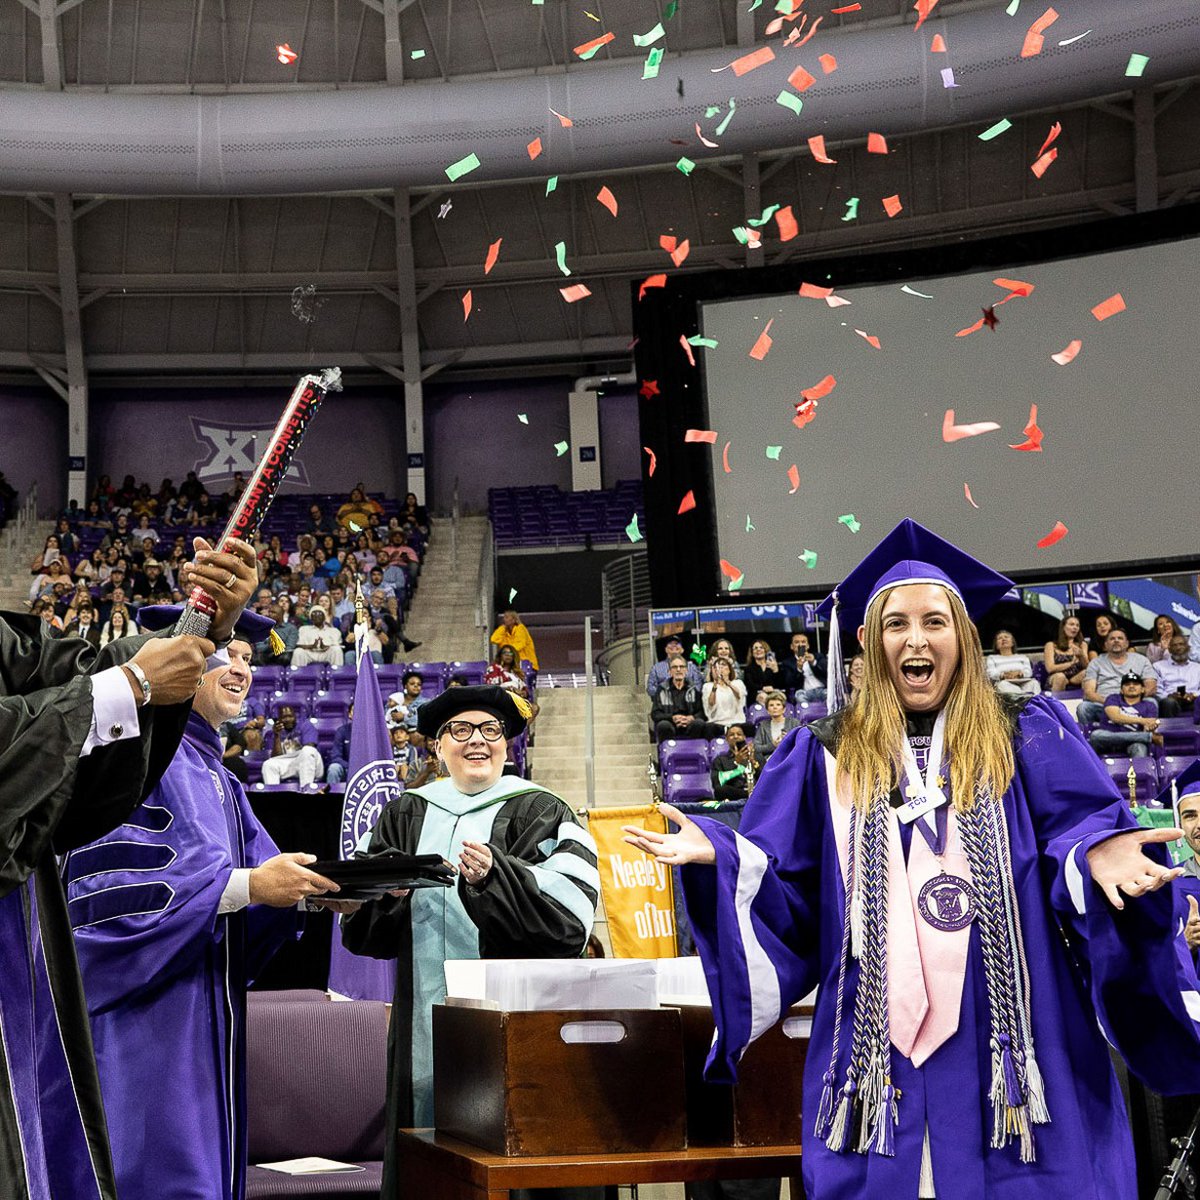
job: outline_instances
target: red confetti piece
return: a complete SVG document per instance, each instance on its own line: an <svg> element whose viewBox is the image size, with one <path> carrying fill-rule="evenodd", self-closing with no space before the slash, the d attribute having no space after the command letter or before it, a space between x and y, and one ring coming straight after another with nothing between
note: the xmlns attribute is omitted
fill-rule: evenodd
<svg viewBox="0 0 1200 1200"><path fill-rule="evenodd" d="M964 482L964 493L967 500L974 508L979 509L980 506L975 502L968 483Z"/></svg>
<svg viewBox="0 0 1200 1200"><path fill-rule="evenodd" d="M789 74L787 82L799 92L805 91L816 82L816 78L812 75L802 66L798 66Z"/></svg>
<svg viewBox="0 0 1200 1200"><path fill-rule="evenodd" d="M831 9L831 14L838 15L858 11L860 11L862 7L861 3L854 3L849 5Z"/></svg>
<svg viewBox="0 0 1200 1200"><path fill-rule="evenodd" d="M569 117L551 108L549 110L559 121L563 128L569 128L573 126L573 120Z"/></svg>
<svg viewBox="0 0 1200 1200"><path fill-rule="evenodd" d="M543 149L542 141L540 136L534 138L527 146L527 150L530 160L534 160L540 156Z"/></svg>
<svg viewBox="0 0 1200 1200"><path fill-rule="evenodd" d="M687 512L691 511L696 508L696 503L693 490L689 490L684 496L678 508L677 515L682 515Z"/></svg>
<svg viewBox="0 0 1200 1200"><path fill-rule="evenodd" d="M1058 137L1062 131L1062 127L1060 122L1055 122L1051 127L1047 136L1038 153L1040 157Z"/></svg>
<svg viewBox="0 0 1200 1200"><path fill-rule="evenodd" d="M914 27L914 31L919 30L921 26L936 6L939 0L916 0L913 7L918 12L918 19Z"/></svg>
<svg viewBox="0 0 1200 1200"><path fill-rule="evenodd" d="M723 473L732 473L732 469L729 462L729 453L731 442L727 441L723 447L722 456Z"/></svg>
<svg viewBox="0 0 1200 1200"><path fill-rule="evenodd" d="M802 428L814 419L817 402L813 400L803 400L796 405L796 412L792 423L798 428Z"/></svg>
<svg viewBox="0 0 1200 1200"><path fill-rule="evenodd" d="M825 146L825 140L823 135L815 135L808 138L808 145L815 161L827 165L836 163L837 160L831 159L827 154Z"/></svg>
<svg viewBox="0 0 1200 1200"><path fill-rule="evenodd" d="M775 318L771 318L764 329L759 335L749 353L750 357L760 361L764 360L774 341L768 334Z"/></svg>
<svg viewBox="0 0 1200 1200"><path fill-rule="evenodd" d="M290 65L294 63L298 60L298 54L286 43L276 45L276 56L280 64L285 65Z"/></svg>
<svg viewBox="0 0 1200 1200"><path fill-rule="evenodd" d="M648 289L665 287L667 278L666 273L649 275L642 283L639 288L638 298L641 300Z"/></svg>
<svg viewBox="0 0 1200 1200"><path fill-rule="evenodd" d="M715 444L718 435L716 431L712 430L686 429L684 439L685 443L698 443Z"/></svg>
<svg viewBox="0 0 1200 1200"><path fill-rule="evenodd" d="M1092 313L1097 321L1102 321L1125 310L1126 305L1121 294L1117 293L1092 308Z"/></svg>
<svg viewBox="0 0 1200 1200"><path fill-rule="evenodd" d="M1039 179L1043 176L1048 168L1056 159L1058 155L1058 147L1054 147L1040 156L1035 162L1031 164L1031 172Z"/></svg>
<svg viewBox="0 0 1200 1200"><path fill-rule="evenodd" d="M613 217L618 216L618 202L609 187L603 186L599 191L596 196L597 201L609 210Z"/></svg>
<svg viewBox="0 0 1200 1200"><path fill-rule="evenodd" d="M836 386L836 378L831 374L826 376L816 385L802 390L801 395L804 400L818 401L828 395Z"/></svg>
<svg viewBox="0 0 1200 1200"><path fill-rule="evenodd" d="M943 420L942 435L944 442L950 443L996 430L1000 428L998 423L990 421L962 424L955 424L955 412L952 408L946 410Z"/></svg>
<svg viewBox="0 0 1200 1200"><path fill-rule="evenodd" d="M462 305L464 313L464 322L468 319L471 313L473 305L473 300L472 291L468 290L462 297Z"/></svg>
<svg viewBox="0 0 1200 1200"><path fill-rule="evenodd" d="M823 298L828 307L833 308L850 305L853 302L843 297L835 295L830 295Z"/></svg>
<svg viewBox="0 0 1200 1200"><path fill-rule="evenodd" d="M580 283L558 289L564 300L568 303L575 303L591 295L590 289L584 284Z"/></svg>
<svg viewBox="0 0 1200 1200"><path fill-rule="evenodd" d="M490 274L498 258L500 247L503 239L499 238L493 243L489 247L484 266L484 275Z"/></svg>
<svg viewBox="0 0 1200 1200"><path fill-rule="evenodd" d="M824 299L832 295L834 289L831 287L823 287L805 282L802 282L798 292L799 296L806 298L811 298Z"/></svg>
<svg viewBox="0 0 1200 1200"><path fill-rule="evenodd" d="M573 53L582 58L586 55L593 53L614 40L616 35L612 32L608 32L573 48Z"/></svg>
<svg viewBox="0 0 1200 1200"><path fill-rule="evenodd" d="M939 33L934 35L930 46L931 53L947 53L947 46L943 35Z"/></svg>
<svg viewBox="0 0 1200 1200"><path fill-rule="evenodd" d="M902 211L903 206L898 195L898 194L882 198L882 203L885 211L888 217L892 218Z"/></svg>
<svg viewBox="0 0 1200 1200"><path fill-rule="evenodd" d="M819 56L819 61L825 74L829 74L836 70L838 65L834 55L827 53Z"/></svg>
<svg viewBox="0 0 1200 1200"><path fill-rule="evenodd" d="M1063 522L1058 520L1051 532L1039 540L1036 544L1038 549L1044 549L1054 545L1065 537L1069 531Z"/></svg>
<svg viewBox="0 0 1200 1200"><path fill-rule="evenodd" d="M1061 351L1052 355L1052 360L1059 365L1066 365L1073 361L1081 349L1082 343L1080 339L1074 339Z"/></svg>
<svg viewBox="0 0 1200 1200"><path fill-rule="evenodd" d="M648 399L660 394L660 389L656 380L645 380L641 385L639 392L643 398Z"/></svg>
<svg viewBox="0 0 1200 1200"><path fill-rule="evenodd" d="M677 243L676 237L668 234L660 235L659 241L660 245L667 253L671 253L675 250Z"/></svg>
<svg viewBox="0 0 1200 1200"><path fill-rule="evenodd" d="M1051 7L1029 27L1025 37L1020 56L1024 58L1035 56L1041 52L1044 43L1043 32L1058 19L1059 14Z"/></svg>
<svg viewBox="0 0 1200 1200"><path fill-rule="evenodd" d="M679 267L686 259L690 251L690 240L684 239L670 251L671 258L675 266Z"/></svg>
<svg viewBox="0 0 1200 1200"><path fill-rule="evenodd" d="M1031 404L1029 420L1023 431L1026 436L1026 441L1020 444L1010 446L1013 450L1036 452L1042 452L1043 431L1037 424L1037 404Z"/></svg>
<svg viewBox="0 0 1200 1200"><path fill-rule="evenodd" d="M877 350L881 349L881 344L878 337L867 333L859 329L855 329L855 333L864 339L870 345Z"/></svg>
<svg viewBox="0 0 1200 1200"><path fill-rule="evenodd" d="M686 335L681 334L679 340L684 351L691 366L695 367L696 363L692 348L687 339Z"/></svg>
<svg viewBox="0 0 1200 1200"><path fill-rule="evenodd" d="M971 325L960 330L954 336L961 337L969 335L977 331L983 327L984 321L982 317Z"/></svg>
<svg viewBox="0 0 1200 1200"><path fill-rule="evenodd" d="M649 456L649 463L647 473L648 477L653 477L657 464L657 460L655 452L648 447L642 447L643 451Z"/></svg>
<svg viewBox="0 0 1200 1200"><path fill-rule="evenodd" d="M791 240L798 235L798 225L791 206L789 205L777 210L774 216L779 232L780 240L784 242Z"/></svg>
<svg viewBox="0 0 1200 1200"><path fill-rule="evenodd" d="M775 59L774 50L768 46L763 46L746 55L740 57L729 64L735 75L739 77Z"/></svg>
<svg viewBox="0 0 1200 1200"><path fill-rule="evenodd" d="M817 17L806 35L794 43L797 48L803 45L813 37L824 17ZM841 11L853 11L862 6L855 4L849 8ZM835 12L840 10L831 10Z"/></svg>
<svg viewBox="0 0 1200 1200"><path fill-rule="evenodd" d="M791 486L789 494L795 494L800 485L800 479L797 465L794 464L789 467L787 474Z"/></svg>
<svg viewBox="0 0 1200 1200"><path fill-rule="evenodd" d="M736 581L744 575L741 570L726 560L721 558L719 566L723 574L732 581Z"/></svg>
<svg viewBox="0 0 1200 1200"><path fill-rule="evenodd" d="M1010 294L997 302L997 305L1003 304L1016 297L1028 297L1035 289L1035 285L1022 281L1001 277L992 280L995 285L1006 289Z"/></svg>
<svg viewBox="0 0 1200 1200"><path fill-rule="evenodd" d="M868 153L885 154L889 153L886 138L882 134L872 132L868 133L867 149Z"/></svg>
<svg viewBox="0 0 1200 1200"><path fill-rule="evenodd" d="M694 128L699 141L708 148L719 148L719 144L707 138L702 132L698 121L696 122Z"/></svg>

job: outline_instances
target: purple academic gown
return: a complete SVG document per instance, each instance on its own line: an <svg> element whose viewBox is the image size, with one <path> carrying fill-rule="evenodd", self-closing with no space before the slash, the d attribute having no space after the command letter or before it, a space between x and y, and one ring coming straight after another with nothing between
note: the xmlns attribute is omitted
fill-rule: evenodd
<svg viewBox="0 0 1200 1200"><path fill-rule="evenodd" d="M240 783L221 765L221 742L211 726L193 713L175 759L157 787L121 828L67 856L62 869L87 999L120 1199L229 1200L243 1196L246 1154L244 1017L246 986L278 947L300 928L297 910L254 905L233 914L219 915L219 900L234 868L257 866L279 852L252 812Z"/></svg>
<svg viewBox="0 0 1200 1200"><path fill-rule="evenodd" d="M1004 802L1031 986L1033 1032L1051 1123L1034 1126L1037 1161L1022 1164L1016 1145L992 1150L988 1008L978 929L972 930L958 1030L919 1068L892 1048L892 1079L901 1092L894 1156L832 1152L812 1130L831 1052L844 894L831 822L822 739L835 751L836 717L787 735L764 769L737 832L714 820L695 818L716 847L717 866L683 868L687 906L711 993L718 1032L708 1063L708 1079L731 1081L744 1046L817 985L812 1041L805 1065L802 1172L810 1200L912 1200L917 1197L923 1134L928 1125L934 1181L938 1200L1037 1200L1054 1195L1079 1200L1135 1200L1136 1186L1131 1139L1105 1036L1147 1085L1167 1095L1200 1091L1200 995L1195 972L1177 952L1176 935L1186 902L1172 887L1127 902L1124 913L1113 910L1090 878L1085 853L1112 832L1136 827L1130 812L1064 707L1039 695L1014 714L1016 773ZM845 1078L858 970L854 959L847 972L838 1084Z"/></svg>

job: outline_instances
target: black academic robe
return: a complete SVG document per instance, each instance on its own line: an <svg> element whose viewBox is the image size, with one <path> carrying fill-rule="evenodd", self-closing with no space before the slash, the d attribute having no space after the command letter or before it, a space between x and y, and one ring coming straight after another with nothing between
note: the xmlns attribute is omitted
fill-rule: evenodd
<svg viewBox="0 0 1200 1200"><path fill-rule="evenodd" d="M504 775L490 790L471 796L462 794L446 779L404 793L385 808L370 840L370 852L437 853L456 863L465 839L489 844L494 865L480 887L467 886L461 876L454 888L418 889L405 898L383 897L342 920L343 943L354 953L397 960L395 999L390 1022L388 1120L382 1195L387 1200L395 1196L394 1132L397 1128L433 1125L432 1007L446 998L443 965L448 958L579 958L590 934L600 886L594 842L564 801L525 779Z"/></svg>
<svg viewBox="0 0 1200 1200"><path fill-rule="evenodd" d="M116 1197L106 1129L81 982L55 856L90 841L123 823L166 768L178 746L190 705L150 708L139 711L140 736L98 748L85 758L79 757L92 723L91 675L130 659L146 638L124 638L99 651L80 638L47 639L35 617L0 613L0 1034L0 1193L13 1200L111 1200Z"/></svg>

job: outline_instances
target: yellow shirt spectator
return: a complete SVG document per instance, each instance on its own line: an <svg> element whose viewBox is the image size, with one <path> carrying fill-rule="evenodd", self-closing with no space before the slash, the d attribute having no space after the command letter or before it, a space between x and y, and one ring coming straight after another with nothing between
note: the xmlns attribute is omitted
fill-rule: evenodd
<svg viewBox="0 0 1200 1200"><path fill-rule="evenodd" d="M490 641L498 647L512 646L519 661L527 661L535 671L539 667L533 640L527 628L520 620L516 612L510 609L502 613L502 622L491 635Z"/></svg>

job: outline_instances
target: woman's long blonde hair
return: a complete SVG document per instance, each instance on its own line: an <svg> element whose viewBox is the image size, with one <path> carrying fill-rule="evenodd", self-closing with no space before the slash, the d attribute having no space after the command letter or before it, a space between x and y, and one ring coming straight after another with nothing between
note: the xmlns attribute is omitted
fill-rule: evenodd
<svg viewBox="0 0 1200 1200"><path fill-rule="evenodd" d="M999 797L1007 790L1014 772L1011 731L1001 700L986 677L979 634L958 597L943 588L952 613L960 663L946 698L945 743L950 762L951 795L956 810L962 811L972 806L978 788ZM877 793L890 794L903 776L901 751L906 737L905 715L887 665L882 640L882 616L890 590L878 596L866 614L863 639L864 677L859 694L846 710L839 733L837 756L839 772L847 777L856 804L863 809Z"/></svg>

